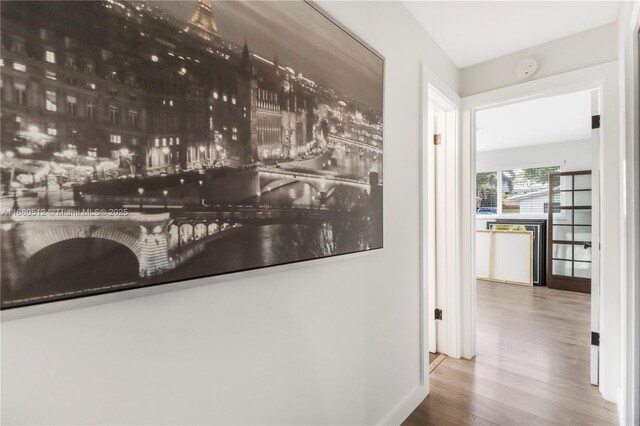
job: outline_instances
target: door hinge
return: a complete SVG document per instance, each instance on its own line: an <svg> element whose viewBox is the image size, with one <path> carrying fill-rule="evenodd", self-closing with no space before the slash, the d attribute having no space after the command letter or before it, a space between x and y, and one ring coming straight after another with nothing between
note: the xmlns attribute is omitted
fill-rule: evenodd
<svg viewBox="0 0 640 426"><path fill-rule="evenodd" d="M441 143L442 135L441 133L437 133L435 134L434 135L434 145L440 145Z"/></svg>
<svg viewBox="0 0 640 426"><path fill-rule="evenodd" d="M593 332L592 330L591 335L591 345L594 346L599 346L600 340L599 332Z"/></svg>
<svg viewBox="0 0 640 426"><path fill-rule="evenodd" d="M442 310L438 308L436 308L434 314L435 320L442 320Z"/></svg>
<svg viewBox="0 0 640 426"><path fill-rule="evenodd" d="M600 127L600 115L593 115L591 118L591 128L594 129L599 129Z"/></svg>

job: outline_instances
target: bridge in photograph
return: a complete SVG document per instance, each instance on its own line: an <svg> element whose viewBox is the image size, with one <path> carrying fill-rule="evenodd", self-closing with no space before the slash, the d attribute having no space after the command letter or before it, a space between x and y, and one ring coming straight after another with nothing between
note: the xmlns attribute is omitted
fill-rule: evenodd
<svg viewBox="0 0 640 426"><path fill-rule="evenodd" d="M270 167L259 167L258 172L260 187L259 196L281 187L297 182L301 182L307 184L317 191L324 199L329 198L335 191L336 187L341 186L355 188L369 192L371 185L369 180L342 176L328 172L325 173L320 171L282 167L278 168Z"/></svg>
<svg viewBox="0 0 640 426"><path fill-rule="evenodd" d="M137 260L139 277L143 279L162 274L177 267L204 250L205 245L214 240L232 235L247 227L282 223L299 224L319 223L353 217L353 212L315 207L292 207L272 208L261 206L230 206L213 206L201 211L164 211L160 213L132 212L122 215L110 215L109 211L73 209L49 212L41 216L14 216L2 222L2 235L3 245L10 245L11 249L7 250L3 247L3 272L14 276L2 277L10 281L17 280L21 269L28 268L30 259L47 248L61 243L86 239L107 240L121 248L126 248ZM5 263L11 267L4 268Z"/></svg>
<svg viewBox="0 0 640 426"><path fill-rule="evenodd" d="M335 144L339 144L355 146L374 152L378 154L384 153L382 147L378 147L367 143L333 135L328 136L329 141Z"/></svg>

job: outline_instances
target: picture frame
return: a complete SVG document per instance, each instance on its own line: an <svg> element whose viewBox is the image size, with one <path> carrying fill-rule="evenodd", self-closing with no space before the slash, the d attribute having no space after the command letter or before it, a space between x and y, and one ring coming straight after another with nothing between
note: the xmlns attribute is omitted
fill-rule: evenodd
<svg viewBox="0 0 640 426"><path fill-rule="evenodd" d="M312 2L153 2L108 0L100 2L4 2L2 12L3 103L2 168L2 310L45 303L383 248L383 175L384 58ZM265 45L275 46L276 53L268 60ZM242 25L249 18L261 25Z"/></svg>

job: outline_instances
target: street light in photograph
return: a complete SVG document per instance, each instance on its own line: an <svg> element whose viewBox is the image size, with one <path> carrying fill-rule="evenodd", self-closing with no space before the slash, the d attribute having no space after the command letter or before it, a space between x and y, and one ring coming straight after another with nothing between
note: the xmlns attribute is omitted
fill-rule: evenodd
<svg viewBox="0 0 640 426"><path fill-rule="evenodd" d="M17 188L14 188L13 193L13 203L12 210L17 210L19 209L17 192Z"/></svg>
<svg viewBox="0 0 640 426"><path fill-rule="evenodd" d="M164 160L165 166L167 166L169 162L169 160L170 148L165 146L165 147L162 148L162 152L164 155Z"/></svg>
<svg viewBox="0 0 640 426"><path fill-rule="evenodd" d="M140 187L139 189L138 187L139 198L139 202L140 210L144 209L143 208L143 198L144 188Z"/></svg>
<svg viewBox="0 0 640 426"><path fill-rule="evenodd" d="M184 178L180 178L180 197L181 199L184 198L184 184L185 180Z"/></svg>
<svg viewBox="0 0 640 426"><path fill-rule="evenodd" d="M200 191L201 205L204 206L205 204L204 193L204 189L203 184L204 184L203 180L199 180L198 182L200 186Z"/></svg>
<svg viewBox="0 0 640 426"><path fill-rule="evenodd" d="M201 155L200 156L200 157L203 161L203 164L205 160L206 162L206 158L205 149L204 145L202 145L198 148Z"/></svg>
<svg viewBox="0 0 640 426"><path fill-rule="evenodd" d="M120 157L120 164L121 168L125 162L127 166L128 164L129 171L128 171L130 175L134 175L133 166L131 162L131 153L129 149L125 147L121 147L119 151Z"/></svg>
<svg viewBox="0 0 640 426"><path fill-rule="evenodd" d="M11 170L10 174L9 185L13 183L15 175L16 162L15 157L15 153L12 151L7 151L1 156L8 158L11 165Z"/></svg>
<svg viewBox="0 0 640 426"><path fill-rule="evenodd" d="M50 172L45 175L45 194L44 196L45 210L48 210L49 208L49 176Z"/></svg>
<svg viewBox="0 0 640 426"><path fill-rule="evenodd" d="M168 202L167 200L168 190L164 189L162 192L164 199L164 206L165 210L168 209Z"/></svg>

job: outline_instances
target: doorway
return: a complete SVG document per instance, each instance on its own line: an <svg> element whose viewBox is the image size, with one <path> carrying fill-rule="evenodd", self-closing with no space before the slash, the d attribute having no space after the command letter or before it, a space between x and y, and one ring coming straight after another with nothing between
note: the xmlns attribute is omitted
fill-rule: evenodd
<svg viewBox="0 0 640 426"><path fill-rule="evenodd" d="M476 294L501 295L503 286L511 286L518 295L514 301L540 299L544 304L565 296L555 290L587 293L589 310L582 314L584 323L590 323L591 334L581 334L578 342L588 359L588 380L596 386L599 382L599 364L600 354L598 337L600 320L599 297L600 163L600 92L597 88L565 89L552 93L531 94L484 105L477 105L472 114L470 133L473 137L474 160L472 164L475 211L470 212L473 218L472 241L475 263L471 271L474 303ZM501 278L487 281L479 279L478 270L489 271L496 265L501 267ZM478 305L478 315L487 316L489 312L481 311L497 306L489 299ZM499 232L500 238L480 238L480 233ZM509 275L522 278L522 272L528 274L526 279L510 279ZM478 330L478 335L486 335L483 330Z"/></svg>
<svg viewBox="0 0 640 426"><path fill-rule="evenodd" d="M423 260L423 286L427 294L427 303L425 312L428 338L426 342L430 371L434 368L447 356L459 357L458 347L455 343L457 331L455 324L456 310L450 306L456 300L459 277L456 267L458 246L456 225L457 215L450 213L458 210L458 201L455 188L458 183L458 98L446 96L432 85L427 83L425 130L422 149L423 190L422 195L422 220L423 236L422 240Z"/></svg>

